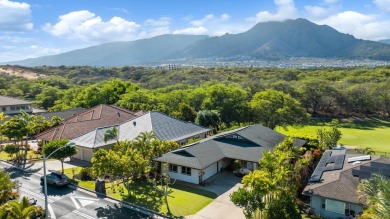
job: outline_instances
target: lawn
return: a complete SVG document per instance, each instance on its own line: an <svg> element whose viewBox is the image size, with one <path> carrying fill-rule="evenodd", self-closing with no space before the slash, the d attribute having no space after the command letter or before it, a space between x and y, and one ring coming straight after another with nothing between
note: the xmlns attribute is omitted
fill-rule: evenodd
<svg viewBox="0 0 390 219"><path fill-rule="evenodd" d="M8 154L3 151L1 151L0 154L0 159L3 160L9 160L12 158L8 155L10 154ZM35 154L34 154L32 150L29 150L27 155L27 159L30 159L30 155L33 158L37 158L35 157L40 156Z"/></svg>
<svg viewBox="0 0 390 219"><path fill-rule="evenodd" d="M164 202L162 193L156 190L150 183L142 182L133 182L130 186L130 195L121 183L116 184L113 189L111 183L106 183L106 191L109 196L135 204L150 209L167 214L167 208ZM171 186L168 196L168 202L171 212L175 216L183 216L195 214L197 212L214 200L217 196L216 194L203 190L192 187L179 184ZM95 181L84 181L76 180L79 186L94 190L95 186ZM72 178L72 169L64 169L65 174ZM74 171L76 175L82 167L77 167Z"/></svg>
<svg viewBox="0 0 390 219"><path fill-rule="evenodd" d="M344 119L340 121L342 137L339 143L350 146L359 146L363 148L367 147L371 147L374 151L378 151L390 153L390 120L381 119L375 118L368 118L364 119ZM323 121L313 121L309 124L302 127L293 127L289 126L286 130L280 127L276 130L287 135L297 133L301 133L316 134L318 127L320 127Z"/></svg>

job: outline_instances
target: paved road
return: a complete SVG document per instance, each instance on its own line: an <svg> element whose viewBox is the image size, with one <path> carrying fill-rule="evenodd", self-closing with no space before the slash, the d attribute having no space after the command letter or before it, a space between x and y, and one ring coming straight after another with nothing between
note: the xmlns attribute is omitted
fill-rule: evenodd
<svg viewBox="0 0 390 219"><path fill-rule="evenodd" d="M136 219L141 218L154 218L154 217L139 209L131 209L122 205L115 201L110 199L97 197L96 194L79 190L70 187L56 188L48 186L48 212L52 219L87 219L102 218L113 219L132 218ZM0 161L0 169L4 169L11 174L11 179L17 179L21 184L19 191L20 195L36 199L39 206L44 206L44 197L42 187L40 184L40 176L36 174L28 173L19 170L11 167L8 165Z"/></svg>

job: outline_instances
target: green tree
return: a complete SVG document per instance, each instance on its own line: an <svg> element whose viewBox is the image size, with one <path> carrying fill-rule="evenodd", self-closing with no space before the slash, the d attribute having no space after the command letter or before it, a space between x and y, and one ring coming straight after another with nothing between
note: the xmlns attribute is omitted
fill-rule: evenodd
<svg viewBox="0 0 390 219"><path fill-rule="evenodd" d="M367 207L364 211L362 218L383 219L390 219L390 182L385 176L375 174L370 178L361 180L361 181L358 187L358 192L360 195L360 199L364 198L366 201Z"/></svg>
<svg viewBox="0 0 390 219"><path fill-rule="evenodd" d="M319 127L317 131L319 146L323 151L328 149L332 149L332 148L337 146L337 142L341 139L342 135L341 131L338 128L339 124L338 120L334 119L329 123L327 125L326 123L327 127L323 126Z"/></svg>
<svg viewBox="0 0 390 219"><path fill-rule="evenodd" d="M6 153L11 155L11 156L15 154L19 153L19 147L18 147L15 145L6 145L4 149L4 153L5 151Z"/></svg>
<svg viewBox="0 0 390 219"><path fill-rule="evenodd" d="M179 106L178 111L173 113L173 115L180 119L184 120L185 121L189 121L194 122L195 118L196 118L197 114L194 110L193 108L188 105L184 103L180 103Z"/></svg>
<svg viewBox="0 0 390 219"><path fill-rule="evenodd" d="M118 144L118 131L116 127L113 127L104 131L103 139L105 143L110 140L114 140L115 139Z"/></svg>
<svg viewBox="0 0 390 219"><path fill-rule="evenodd" d="M278 91L269 89L264 91L256 93L250 102L250 105L254 115L254 120L263 124L263 125L273 129L277 126L285 126L289 125L302 123L308 119L308 115L305 110L301 107L299 102L288 94Z"/></svg>
<svg viewBox="0 0 390 219"><path fill-rule="evenodd" d="M0 207L0 218L3 219L23 219L30 218L32 214L33 215L38 215L39 212L43 213L43 210L38 206L31 205L27 197L23 197L21 201L16 200L10 201Z"/></svg>
<svg viewBox="0 0 390 219"><path fill-rule="evenodd" d="M0 143L2 143L3 139L3 133L4 125L3 121L8 117L6 114L5 116L3 112L0 112Z"/></svg>
<svg viewBox="0 0 390 219"><path fill-rule="evenodd" d="M6 172L4 170L0 169L0 205L1 205L7 202L13 194L13 189L16 189L18 185L18 181L15 181L11 180L10 175Z"/></svg>
<svg viewBox="0 0 390 219"><path fill-rule="evenodd" d="M221 122L219 113L217 111L211 110L202 110L197 113L197 116L195 120L195 123L205 127L209 127L212 128L216 131L220 130L219 129L220 123Z"/></svg>
<svg viewBox="0 0 390 219"><path fill-rule="evenodd" d="M69 147L71 146L63 147L70 141L66 139L57 139L55 140L50 141L43 146L43 151L41 152L47 156L59 148L61 148L61 149L54 153L51 157L60 161L62 166L62 172L64 172L64 166L63 168L64 159L65 159L78 153L75 147Z"/></svg>
<svg viewBox="0 0 390 219"><path fill-rule="evenodd" d="M251 172L243 178L242 182L244 186L230 195L232 202L243 209L246 218L286 218L300 218L300 216L295 197L296 197L300 180L297 176L304 167L308 165L308 159L299 157L298 149L294 148L294 139L288 138L282 142L271 152L264 152L263 157L259 163L259 169L255 170Z"/></svg>

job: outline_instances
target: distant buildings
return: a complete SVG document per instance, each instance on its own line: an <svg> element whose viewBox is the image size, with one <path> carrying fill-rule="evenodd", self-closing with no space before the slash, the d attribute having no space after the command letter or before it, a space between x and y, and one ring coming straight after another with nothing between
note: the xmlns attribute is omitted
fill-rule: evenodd
<svg viewBox="0 0 390 219"><path fill-rule="evenodd" d="M28 113L33 113L32 102L22 100L14 98L3 96L0 95L0 112L2 112L6 115L11 115L20 113L20 110L22 110Z"/></svg>

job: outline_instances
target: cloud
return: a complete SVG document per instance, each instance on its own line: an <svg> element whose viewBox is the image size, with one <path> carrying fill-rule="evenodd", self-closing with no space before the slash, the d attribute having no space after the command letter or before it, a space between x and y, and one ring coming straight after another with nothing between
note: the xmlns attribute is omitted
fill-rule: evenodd
<svg viewBox="0 0 390 219"><path fill-rule="evenodd" d="M140 25L134 22L126 20L120 17L114 17L107 21L103 21L102 18L87 10L83 10L81 11L76 11L63 15L59 17L59 21L55 24L47 23L43 29L49 33L55 36L67 39L76 40L81 40L85 42L104 42L126 40L132 40L137 38L136 32L140 27Z"/></svg>
<svg viewBox="0 0 390 219"><path fill-rule="evenodd" d="M199 20L192 20L190 23L194 26L203 26L208 23L214 23L218 22L225 21L229 20L230 16L227 14L222 14L221 16L217 17L213 14L209 14Z"/></svg>
<svg viewBox="0 0 390 219"><path fill-rule="evenodd" d="M308 13L308 16L313 18L322 17L329 14L329 13L328 9L323 7L317 6L305 5L307 6L304 6L305 11Z"/></svg>
<svg viewBox="0 0 390 219"><path fill-rule="evenodd" d="M248 21L252 22L256 22L277 21L282 21L288 19L293 19L298 17L298 12L293 0L274 0L275 6L276 4L277 9L275 13L272 13L268 11L262 11L256 14L255 17L251 17L247 18Z"/></svg>
<svg viewBox="0 0 390 219"><path fill-rule="evenodd" d="M373 2L377 8L379 8L381 10L388 12L390 12L390 0L374 0Z"/></svg>
<svg viewBox="0 0 390 219"><path fill-rule="evenodd" d="M201 26L199 27L193 27L177 30L173 31L173 34L185 34L200 35L207 34L209 33L208 29L204 28L206 27Z"/></svg>
<svg viewBox="0 0 390 219"><path fill-rule="evenodd" d="M20 2L15 2L7 0L0 0L0 31L9 32L21 32L28 31L33 29L33 24L31 21L32 16L31 15L30 5L26 3Z"/></svg>
<svg viewBox="0 0 390 219"><path fill-rule="evenodd" d="M390 21L383 19L376 15L368 15L353 11L347 11L338 13L321 20L313 21L318 24L326 24L330 26L343 33L347 33L351 34L360 39L377 40L389 38L390 34L390 28L384 28L390 26Z"/></svg>
<svg viewBox="0 0 390 219"><path fill-rule="evenodd" d="M161 17L161 18L157 20L153 19L149 19L145 21L144 29L145 27L145 29L141 35L144 37L150 37L159 35L166 34L170 33L170 27L171 19L168 17Z"/></svg>

